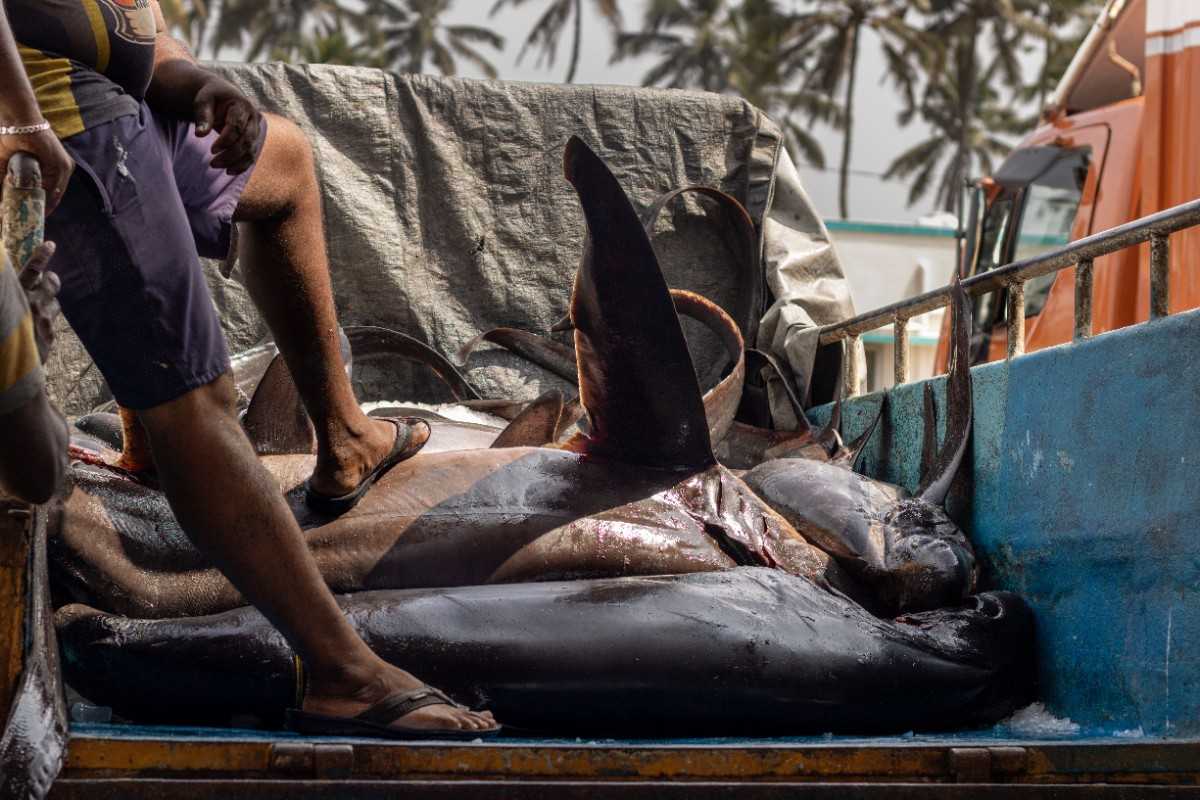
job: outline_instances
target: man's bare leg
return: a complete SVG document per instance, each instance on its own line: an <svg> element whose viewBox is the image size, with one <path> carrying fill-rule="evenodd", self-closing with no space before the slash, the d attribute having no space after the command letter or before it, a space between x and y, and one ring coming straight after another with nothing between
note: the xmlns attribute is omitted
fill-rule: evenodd
<svg viewBox="0 0 1200 800"><path fill-rule="evenodd" d="M351 491L389 452L397 435L393 424L371 419L362 413L342 365L324 234L320 196L311 148L304 134L291 121L268 114L267 138L248 185L242 195L234 217L240 224L240 255L249 292L265 318L290 369L315 428L318 441L318 461L310 485L322 495L337 496ZM424 431L414 430L414 435L425 436Z"/></svg>
<svg viewBox="0 0 1200 800"><path fill-rule="evenodd" d="M228 374L173 401L138 413L151 441L158 477L182 528L246 598L281 631L305 663L310 678L304 710L337 716L354 716L389 694L422 685L416 678L377 657L349 625L324 582L300 530L271 476L262 467L234 414L235 389ZM402 720L404 726L437 729L481 730L495 724L490 714L462 711L443 704L415 710Z"/></svg>

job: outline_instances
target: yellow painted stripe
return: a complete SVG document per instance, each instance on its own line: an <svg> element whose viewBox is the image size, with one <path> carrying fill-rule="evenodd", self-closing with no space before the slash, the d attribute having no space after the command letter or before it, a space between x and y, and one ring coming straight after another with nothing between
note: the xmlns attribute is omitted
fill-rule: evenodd
<svg viewBox="0 0 1200 800"><path fill-rule="evenodd" d="M21 379L40 366L40 361L33 330L31 314L27 312L19 325L10 332L0 343L0 394L17 384Z"/></svg>
<svg viewBox="0 0 1200 800"><path fill-rule="evenodd" d="M81 113L71 89L72 64L66 59L51 57L36 49L18 45L19 53L43 115L50 122L58 138L66 138L81 132L85 129Z"/></svg>
<svg viewBox="0 0 1200 800"><path fill-rule="evenodd" d="M81 4L86 12L94 34L97 49L96 70L102 74L106 72L110 60L111 46L108 31L100 8L96 0L82 0Z"/></svg>

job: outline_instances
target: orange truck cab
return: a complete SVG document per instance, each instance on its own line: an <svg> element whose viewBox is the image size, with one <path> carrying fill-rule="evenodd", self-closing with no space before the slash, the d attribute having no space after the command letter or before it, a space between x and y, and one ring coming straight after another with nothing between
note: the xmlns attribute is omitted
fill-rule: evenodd
<svg viewBox="0 0 1200 800"><path fill-rule="evenodd" d="M1195 0L1109 0L1063 77L1036 130L1024 139L993 175L980 181L964 223L963 271L968 277L1060 247L1068 243L1200 196L1200 105L1191 100L1200 87L1200 3ZM1149 246L1144 245L1095 260L1093 299L1093 333L1102 333L1146 320L1149 315ZM1029 282L1025 287L1026 351L1071 342L1074 326L1074 270L1064 270ZM1189 231L1171 237L1170 312L1200 307L1200 235ZM1003 359L1007 353L1005 297L997 292L976 299L972 363ZM944 372L947 356L947 329L944 325L936 362Z"/></svg>

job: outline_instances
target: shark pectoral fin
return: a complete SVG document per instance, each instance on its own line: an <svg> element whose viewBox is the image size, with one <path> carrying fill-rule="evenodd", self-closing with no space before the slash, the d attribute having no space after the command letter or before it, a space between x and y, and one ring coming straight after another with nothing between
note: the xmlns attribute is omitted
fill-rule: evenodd
<svg viewBox="0 0 1200 800"><path fill-rule="evenodd" d="M885 393L875 416L864 432L856 439L842 448L835 457L831 459L831 463L839 464L853 471L860 456L874 434L885 412L889 396Z"/></svg>
<svg viewBox="0 0 1200 800"><path fill-rule="evenodd" d="M969 352L969 344L971 321L971 303L956 272L951 288L952 326L952 348L947 386L947 426L946 439L932 472L924 476L919 498L938 506L943 504L965 455L972 427L973 404Z"/></svg>
<svg viewBox="0 0 1200 800"><path fill-rule="evenodd" d="M584 419L586 414L578 395L564 405L555 435L555 441L561 440L570 430Z"/></svg>
<svg viewBox="0 0 1200 800"><path fill-rule="evenodd" d="M704 406L696 374L672 299L649 240L629 199L605 163L576 136L566 145L565 176L574 185L584 210L588 233L572 296L571 317L574 323L580 394L591 424L585 448L588 453L659 468L678 469L701 468L715 464Z"/></svg>
<svg viewBox="0 0 1200 800"><path fill-rule="evenodd" d="M315 434L287 365L281 355L276 355L267 369L257 387L242 420L243 427L255 450L260 455L310 454L315 450Z"/></svg>
<svg viewBox="0 0 1200 800"><path fill-rule="evenodd" d="M557 390L550 390L531 402L500 434L490 447L495 448L518 447L537 447L549 444L555 441L564 407L563 395Z"/></svg>

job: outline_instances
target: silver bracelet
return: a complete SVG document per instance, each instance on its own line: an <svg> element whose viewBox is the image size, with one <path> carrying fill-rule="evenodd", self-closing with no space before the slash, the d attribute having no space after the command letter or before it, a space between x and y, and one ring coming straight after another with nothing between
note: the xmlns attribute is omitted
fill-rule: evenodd
<svg viewBox="0 0 1200 800"><path fill-rule="evenodd" d="M41 132L51 129L51 124L47 121L43 120L42 122L33 125L11 126L0 126L0 136L19 135L27 135Z"/></svg>

